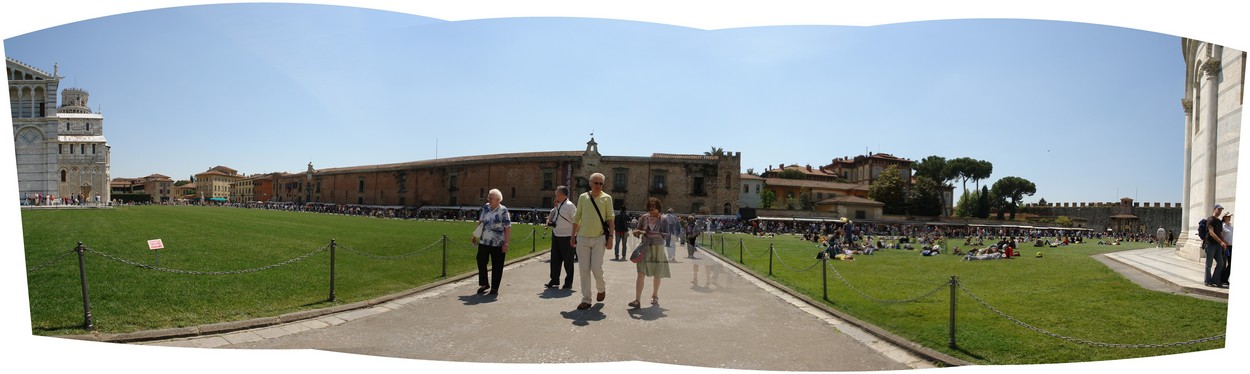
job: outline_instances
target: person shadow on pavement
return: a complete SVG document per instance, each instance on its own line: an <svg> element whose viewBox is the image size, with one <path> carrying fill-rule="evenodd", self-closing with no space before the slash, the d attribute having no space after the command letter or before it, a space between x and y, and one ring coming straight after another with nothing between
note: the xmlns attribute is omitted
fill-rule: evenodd
<svg viewBox="0 0 1250 374"><path fill-rule="evenodd" d="M458 299L465 305L475 305L488 303L492 303L497 301L497 295L475 294L471 295L467 295L459 296Z"/></svg>
<svg viewBox="0 0 1250 374"><path fill-rule="evenodd" d="M552 288L548 288L543 290L543 292L539 293L537 297L544 299L551 299L566 298L571 296L575 292L570 289Z"/></svg>
<svg viewBox="0 0 1250 374"><path fill-rule="evenodd" d="M657 305L653 305L646 308L630 308L628 312L631 318L637 320L650 321L654 321L668 316L664 313L668 310Z"/></svg>
<svg viewBox="0 0 1250 374"><path fill-rule="evenodd" d="M560 312L561 316L572 321L573 325L580 326L588 326L591 321L602 321L607 317L602 311L604 304L602 303L596 303L589 308L590 309L582 310L564 311Z"/></svg>

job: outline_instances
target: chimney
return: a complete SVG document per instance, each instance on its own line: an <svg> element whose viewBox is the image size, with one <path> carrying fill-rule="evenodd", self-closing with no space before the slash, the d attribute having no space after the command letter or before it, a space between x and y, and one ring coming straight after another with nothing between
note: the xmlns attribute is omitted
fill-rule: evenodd
<svg viewBox="0 0 1250 374"><path fill-rule="evenodd" d="M807 171L811 172L812 170L811 165L810 164L806 165L806 167Z"/></svg>

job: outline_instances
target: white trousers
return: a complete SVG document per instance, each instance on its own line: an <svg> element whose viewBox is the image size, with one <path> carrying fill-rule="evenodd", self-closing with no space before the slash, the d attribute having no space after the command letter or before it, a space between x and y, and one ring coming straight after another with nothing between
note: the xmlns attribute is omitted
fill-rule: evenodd
<svg viewBox="0 0 1250 374"><path fill-rule="evenodd" d="M580 283L580 291L582 295L582 302L593 304L595 293L591 293L591 277L593 276L596 292L606 292L606 285L603 274L603 263L606 250L605 236L588 237L578 235L576 249L578 259L578 268Z"/></svg>

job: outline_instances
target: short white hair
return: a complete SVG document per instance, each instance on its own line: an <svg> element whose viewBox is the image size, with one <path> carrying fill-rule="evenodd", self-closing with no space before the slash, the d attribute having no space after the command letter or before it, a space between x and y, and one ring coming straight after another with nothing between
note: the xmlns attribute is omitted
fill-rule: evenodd
<svg viewBox="0 0 1250 374"><path fill-rule="evenodd" d="M488 201L491 196L498 197L500 203L502 203L503 196L502 195L501 191L497 189L492 189L488 191L487 195Z"/></svg>
<svg viewBox="0 0 1250 374"><path fill-rule="evenodd" d="M602 174L597 172L590 175L589 180L592 181L597 178L601 180L602 181L606 181L606 177Z"/></svg>

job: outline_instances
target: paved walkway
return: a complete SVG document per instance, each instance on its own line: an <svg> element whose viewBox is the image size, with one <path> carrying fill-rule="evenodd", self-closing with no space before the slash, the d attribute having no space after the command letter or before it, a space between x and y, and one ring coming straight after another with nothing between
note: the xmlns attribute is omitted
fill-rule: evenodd
<svg viewBox="0 0 1250 374"><path fill-rule="evenodd" d="M875 328L861 329L718 260L705 252L699 252L700 261L685 259L685 249L678 249L678 263L671 264L672 278L662 279L658 306L649 305L651 279L646 280L641 309L631 309L626 304L634 299L635 264L627 261L604 261L607 299L587 310L575 310L580 300L577 281L573 290L544 289L550 271L546 253L508 266L504 273L504 284L497 298L476 295L476 277L454 281L423 292L370 307L272 326L199 337L140 343L152 345L211 348L306 348L389 357L464 362L521 363L569 363L635 361L732 369L803 371L841 371L892 370L933 367L931 357L918 355L872 334ZM693 264L703 263L696 278Z"/></svg>
<svg viewBox="0 0 1250 374"><path fill-rule="evenodd" d="M581 295L575 290L543 289L549 270L546 253L508 265L499 298L476 295L476 276L461 277L425 291L376 305L291 322L217 334L139 343L147 345L212 348L314 349L388 357L461 362L524 363L571 363L636 361L730 369L798 371L850 371L928 368L948 357L909 343L860 321L839 318L831 310L811 304L700 251L700 261L684 260L684 249L678 249L678 263L671 264L673 277L662 281L659 306L647 305L651 284L648 278L643 293L643 308L633 309L624 305L634 298L634 263L605 260L605 276L608 286L607 299L585 311L575 310ZM1204 264L1177 256L1174 249L1147 248L1102 254L1094 257L1146 288L1226 302L1229 290L1204 287L1200 282ZM703 264L695 276L694 263Z"/></svg>
<svg viewBox="0 0 1250 374"><path fill-rule="evenodd" d="M1188 295L1206 299L1227 301L1229 289L1208 287L1203 284L1203 276L1205 269L1205 263L1192 260L1178 256L1175 248L1145 248L1147 249L1132 250L1108 253L1095 257L1117 271L1144 287L1161 291Z"/></svg>

